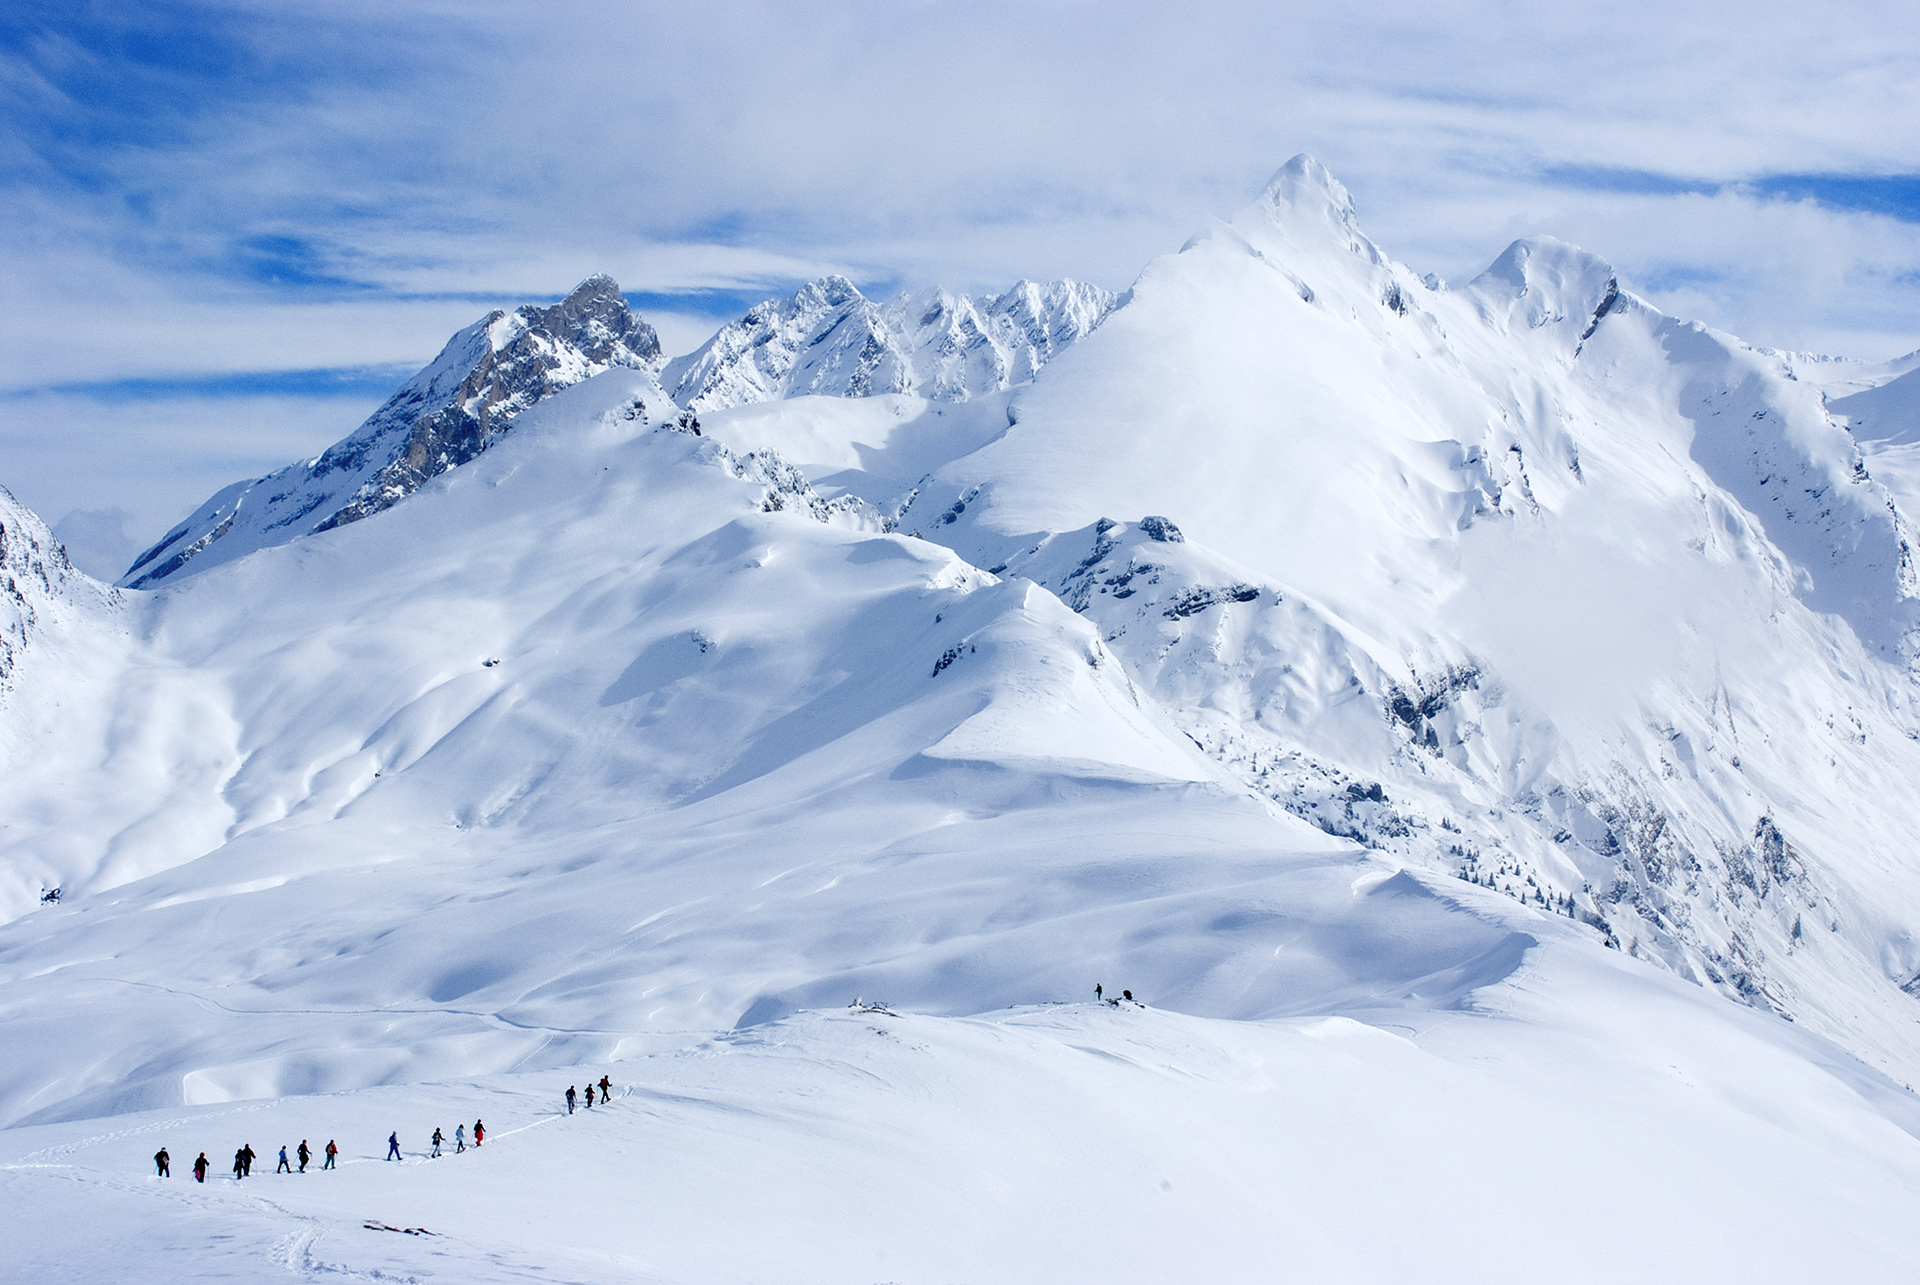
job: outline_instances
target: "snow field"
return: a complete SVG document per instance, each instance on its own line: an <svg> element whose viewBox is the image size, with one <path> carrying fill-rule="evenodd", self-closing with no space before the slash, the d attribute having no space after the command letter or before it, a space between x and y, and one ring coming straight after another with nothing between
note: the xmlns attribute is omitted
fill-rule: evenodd
<svg viewBox="0 0 1920 1285"><path fill-rule="evenodd" d="M910 1012L821 1011L612 1064L134 1116L0 1133L0 1190L20 1213L22 1279L112 1281L164 1273L200 1279L316 1279L826 1282L1273 1280L1616 1280L1623 1269L1688 1280L1909 1279L1920 1253L1903 1217L1920 1174L1920 1146L1842 1082L1680 984L1551 949L1514 996L1519 1007L1578 1000L1586 1018L1513 1021L1514 1011L1432 1015L1394 1031L1338 1017L1238 1023L1092 1002L944 1019ZM149 1155L165 1143L180 1174L203 1147L218 1172L243 1140L262 1154L253 1179L151 1180ZM273 1176L275 1149L342 1140L338 1172ZM426 1135L481 1116L489 1126L485 1148L426 1161ZM564 1115L563 1090L608 1073L619 1091L612 1105ZM382 1162L388 1129L400 1131L407 1163ZM365 1229L367 1221L434 1232L428 1237Z"/></svg>

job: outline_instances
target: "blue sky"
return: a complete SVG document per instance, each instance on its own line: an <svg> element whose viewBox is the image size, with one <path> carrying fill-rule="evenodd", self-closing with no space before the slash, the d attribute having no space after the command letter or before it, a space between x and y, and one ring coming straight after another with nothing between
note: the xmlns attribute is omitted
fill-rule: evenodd
<svg viewBox="0 0 1920 1285"><path fill-rule="evenodd" d="M755 301L832 270L877 291L938 282L970 291L1068 274L1118 288L1211 215L1231 213L1295 151L1314 151L1354 190L1367 231L1398 259L1456 280L1471 276L1516 235L1553 233L1600 253L1661 306L1772 345L1888 358L1920 343L1920 28L1902 6L1654 5L1136 3L1132 0L518 5L441 2L16 3L0 12L0 265L10 302L0 335L0 480L54 522L75 510L124 512L128 541L155 535L222 483L318 450L345 433L454 330L491 307L555 298L591 271L610 271L679 350Z"/></svg>

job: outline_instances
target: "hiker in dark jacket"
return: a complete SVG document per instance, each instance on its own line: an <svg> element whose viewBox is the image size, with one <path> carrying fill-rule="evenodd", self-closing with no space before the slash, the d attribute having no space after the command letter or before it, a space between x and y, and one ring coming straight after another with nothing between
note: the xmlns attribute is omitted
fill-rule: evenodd
<svg viewBox="0 0 1920 1285"><path fill-rule="evenodd" d="M156 1164L158 1177L170 1177L170 1158L166 1148L162 1147L155 1155L154 1159Z"/></svg>
<svg viewBox="0 0 1920 1285"><path fill-rule="evenodd" d="M566 1092L565 1097L568 1114L572 1114L574 1112L576 1100L576 1087L570 1086Z"/></svg>
<svg viewBox="0 0 1920 1285"><path fill-rule="evenodd" d="M610 1100L610 1081L607 1075L603 1075L599 1082L599 1086L603 1103Z"/></svg>
<svg viewBox="0 0 1920 1285"><path fill-rule="evenodd" d="M399 1145L397 1139L397 1131L393 1131L389 1139L389 1151L386 1160L398 1160L402 1159Z"/></svg>
<svg viewBox="0 0 1920 1285"><path fill-rule="evenodd" d="M431 1138L432 1147L430 1156L436 1158L440 1156L443 1139L443 1133L437 1125Z"/></svg>
<svg viewBox="0 0 1920 1285"><path fill-rule="evenodd" d="M204 1183L206 1174L210 1167L210 1162L202 1151L193 1165L192 1170L197 1182Z"/></svg>
<svg viewBox="0 0 1920 1285"><path fill-rule="evenodd" d="M595 1103L595 1087L590 1083L587 1088L585 1094L585 1104L589 1109L593 1107Z"/></svg>
<svg viewBox="0 0 1920 1285"><path fill-rule="evenodd" d="M304 1173L312 1154L307 1142L304 1138L299 1145L297 1151L299 1166L299 1172Z"/></svg>
<svg viewBox="0 0 1920 1285"><path fill-rule="evenodd" d="M243 1160L243 1176L250 1176L252 1163L257 1157L249 1142L244 1145L241 1153Z"/></svg>
<svg viewBox="0 0 1920 1285"><path fill-rule="evenodd" d="M473 1134L475 1147L477 1148L482 1144L485 1132L483 1122L477 1119L474 1128Z"/></svg>
<svg viewBox="0 0 1920 1285"><path fill-rule="evenodd" d="M245 1178L246 1174L246 1162L243 1150L237 1150L233 1161L233 1172L237 1181Z"/></svg>

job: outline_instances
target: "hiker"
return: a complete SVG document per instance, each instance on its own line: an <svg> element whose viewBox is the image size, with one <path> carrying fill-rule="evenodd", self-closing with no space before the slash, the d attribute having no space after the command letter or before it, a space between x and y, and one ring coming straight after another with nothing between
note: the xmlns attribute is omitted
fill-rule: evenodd
<svg viewBox="0 0 1920 1285"><path fill-rule="evenodd" d="M170 1177L170 1157L164 1145L153 1157L157 1167L157 1177Z"/></svg>
<svg viewBox="0 0 1920 1285"><path fill-rule="evenodd" d="M237 1181L245 1178L246 1174L246 1165L244 1151L238 1149L235 1154L233 1165L233 1172Z"/></svg>
<svg viewBox="0 0 1920 1285"><path fill-rule="evenodd" d="M283 1143L279 1149L276 1173L285 1172L292 1172L287 1150Z"/></svg>
<svg viewBox="0 0 1920 1285"><path fill-rule="evenodd" d="M1125 1001L1132 1002L1133 998L1132 994L1130 990L1123 990L1123 998Z"/></svg>
<svg viewBox="0 0 1920 1285"><path fill-rule="evenodd" d="M192 1168L195 1177L197 1182L204 1184L206 1174L211 1166L203 1150L199 1155Z"/></svg>
<svg viewBox="0 0 1920 1285"><path fill-rule="evenodd" d="M608 1076L603 1074L599 1082L599 1087L601 1091L601 1097L603 1104L610 1099L611 1094L610 1089L611 1088Z"/></svg>
<svg viewBox="0 0 1920 1285"><path fill-rule="evenodd" d="M322 1170L332 1170L335 1166L335 1161L338 1151L336 1144L330 1139L325 1149L325 1159Z"/></svg>
<svg viewBox="0 0 1920 1285"><path fill-rule="evenodd" d="M574 1086L570 1086L566 1092L565 1096L568 1114L574 1113L576 1098L576 1090Z"/></svg>
<svg viewBox="0 0 1920 1285"><path fill-rule="evenodd" d="M482 1122L477 1118L473 1133L475 1147L477 1148L482 1144L484 1136L484 1127Z"/></svg>
<svg viewBox="0 0 1920 1285"><path fill-rule="evenodd" d="M398 1160L402 1159L397 1137L397 1131L393 1131L389 1139L389 1151L386 1160Z"/></svg>
<svg viewBox="0 0 1920 1285"><path fill-rule="evenodd" d="M443 1139L443 1133L437 1125L431 1138L432 1148L430 1155L432 1159L440 1156Z"/></svg>
<svg viewBox="0 0 1920 1285"><path fill-rule="evenodd" d="M249 1142L243 1146L241 1153L243 1161L243 1176L250 1176L252 1163L257 1157Z"/></svg>
<svg viewBox="0 0 1920 1285"><path fill-rule="evenodd" d="M1099 1002L1104 998L1103 988L1102 984L1097 983L1095 988L1096 992L1096 1001Z"/></svg>
<svg viewBox="0 0 1920 1285"><path fill-rule="evenodd" d="M464 1125L457 1125L454 1137L456 1144L456 1154L463 1153L466 1148L465 1139L465 1129Z"/></svg>
<svg viewBox="0 0 1920 1285"><path fill-rule="evenodd" d="M304 1173L312 1154L307 1142L304 1138L299 1145L297 1151L300 1173Z"/></svg>
<svg viewBox="0 0 1920 1285"><path fill-rule="evenodd" d="M590 1083L585 1092L585 1104L590 1109L595 1105L595 1087Z"/></svg>

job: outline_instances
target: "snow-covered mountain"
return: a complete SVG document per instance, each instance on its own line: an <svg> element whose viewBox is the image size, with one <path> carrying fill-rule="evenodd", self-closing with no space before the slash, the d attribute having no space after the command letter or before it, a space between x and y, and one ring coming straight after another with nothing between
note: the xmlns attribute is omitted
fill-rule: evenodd
<svg viewBox="0 0 1920 1285"><path fill-rule="evenodd" d="M424 482L479 455L507 431L516 415L548 395L610 368L656 369L662 354L655 329L629 310L614 279L599 274L579 284L563 301L550 307L524 306L509 313L496 310L453 336L437 358L410 380L359 429L318 457L224 488L136 560L121 583L143 589L164 582L189 566L198 571L260 549L365 518L403 499Z"/></svg>
<svg viewBox="0 0 1920 1285"><path fill-rule="evenodd" d="M964 401L1030 381L1046 363L1099 326L1119 301L1100 287L1070 280L1039 284L1024 280L1002 294L977 300L938 289L904 293L882 303L868 299L847 279L833 275L809 283L790 298L760 303L692 353L666 364L662 381L679 404L700 412L811 394L851 397L907 393L938 401Z"/></svg>
<svg viewBox="0 0 1920 1285"><path fill-rule="evenodd" d="M33 581L38 623L16 654L0 754L0 1191L28 1229L16 1250L38 1279L98 1279L163 1269L490 1280L1260 1279L1283 1260L1311 1279L1618 1275L1623 1263L1681 1277L1908 1279L1920 1262L1905 1215L1920 1174L1918 998L1920 704L1909 505L1877 472L1897 438L1903 370L1766 352L1658 313L1595 257L1552 240L1522 240L1460 290L1423 282L1368 241L1338 181L1299 157L1246 209L1145 268L1125 305L1027 376L965 386L794 384L786 367L732 359L731 406L676 399L641 355L526 383L511 426L357 521L290 530L119 595L70 571ZM129 1177L162 1141L175 1158L339 1136L342 1170L191 1187ZM484 1153L383 1166L384 1141L485 1115ZM449 398L497 349L473 333L433 386ZM558 1092L609 1073L622 1096L569 1120ZM37 520L6 520L39 562L60 563ZM614 1221L572 1216L599 1199L639 1213Z"/></svg>
<svg viewBox="0 0 1920 1285"><path fill-rule="evenodd" d="M1914 684L1915 568L1908 515L1795 360L1665 316L1625 290L1603 260L1549 239L1520 241L1462 290L1433 289L1364 238L1345 189L1305 157L1284 168L1257 202L1143 272L1127 307L1032 385L959 421L931 407L895 424L848 409L836 440L823 407L751 408L705 419L721 440L791 449L820 482L882 500L901 528L1000 574L1033 577L1083 615L1182 729L1255 792L1325 830L1588 921L1620 948L1811 1024L1909 1077L1920 1070L1913 982L1920 957L1904 908L1920 904L1910 836L1920 832L1920 693ZM1827 363L1825 380L1865 376L1864 363Z"/></svg>

